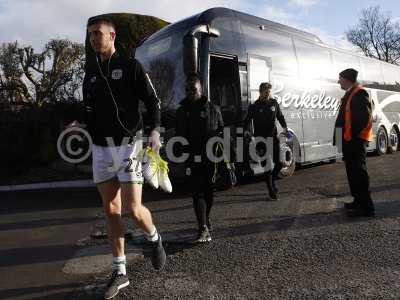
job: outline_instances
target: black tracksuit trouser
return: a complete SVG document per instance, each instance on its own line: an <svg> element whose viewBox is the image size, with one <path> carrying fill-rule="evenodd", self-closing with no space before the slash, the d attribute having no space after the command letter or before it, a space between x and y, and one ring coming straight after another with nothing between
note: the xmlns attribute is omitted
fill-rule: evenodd
<svg viewBox="0 0 400 300"><path fill-rule="evenodd" d="M199 228L200 229L207 225L207 219L209 218L214 199L213 192L213 185L212 181L213 171L213 164L208 161L201 163L191 163L191 169L190 182L192 193L193 201L193 205L195 213Z"/></svg>
<svg viewBox="0 0 400 300"><path fill-rule="evenodd" d="M272 138L272 151L274 167L272 171L267 171L265 174L265 178L267 185L270 194L273 193L274 187L273 189L275 179L279 176L278 175L282 168L282 164L280 160L280 142L277 136L275 135L272 137L264 137L265 139ZM264 156L267 150L265 147L265 144L261 143L260 142L257 146L261 156ZM264 168L267 164L267 160L265 160L261 162ZM268 143L267 147L270 146Z"/></svg>
<svg viewBox="0 0 400 300"><path fill-rule="evenodd" d="M351 194L354 198L354 202L358 204L361 209L374 210L374 205L370 195L369 181L369 177L367 169L366 162L367 147L368 143L361 139L352 139L350 142L343 141L343 157L345 164L346 171Z"/></svg>

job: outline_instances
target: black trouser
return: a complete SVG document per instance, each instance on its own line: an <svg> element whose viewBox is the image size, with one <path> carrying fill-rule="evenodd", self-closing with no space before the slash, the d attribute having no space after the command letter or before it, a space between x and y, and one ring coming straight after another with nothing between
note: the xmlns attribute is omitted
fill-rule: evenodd
<svg viewBox="0 0 400 300"><path fill-rule="evenodd" d="M274 182L282 168L282 164L280 160L280 143L278 138L275 134L273 137L264 137L265 139L272 138L272 150L274 167L272 171L267 171L265 174L266 183L270 193L273 191L273 186ZM267 150L264 143L258 143L257 146L257 151L259 152L260 156L265 156L265 154ZM267 164L267 159L269 158L267 158L261 162L261 163L264 168ZM266 146L269 146L269 142L268 145Z"/></svg>
<svg viewBox="0 0 400 300"><path fill-rule="evenodd" d="M343 158L345 162L346 171L351 194L354 198L354 202L357 203L360 208L374 210L374 205L370 195L369 184L369 177L366 164L367 145L368 145L366 141L359 139L354 139L348 142L343 141Z"/></svg>
<svg viewBox="0 0 400 300"><path fill-rule="evenodd" d="M207 220L209 217L213 203L213 185L212 181L213 171L213 164L208 161L201 163L191 163L191 173L190 180L192 192L193 201L193 205L199 228L203 227L207 224Z"/></svg>

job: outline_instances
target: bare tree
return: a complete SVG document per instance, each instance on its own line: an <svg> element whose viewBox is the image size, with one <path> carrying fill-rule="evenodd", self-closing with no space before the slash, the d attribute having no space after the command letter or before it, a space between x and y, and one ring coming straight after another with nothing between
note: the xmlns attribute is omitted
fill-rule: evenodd
<svg viewBox="0 0 400 300"><path fill-rule="evenodd" d="M347 39L352 43L360 48L366 56L375 58L384 61L397 64L400 63L400 26L399 22L394 22L389 13L382 13L379 6L375 6L362 10L358 24L346 32Z"/></svg>

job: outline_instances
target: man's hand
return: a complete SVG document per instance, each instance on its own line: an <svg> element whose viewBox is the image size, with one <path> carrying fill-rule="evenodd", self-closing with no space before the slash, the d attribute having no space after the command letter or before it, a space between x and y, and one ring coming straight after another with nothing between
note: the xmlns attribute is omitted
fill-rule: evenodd
<svg viewBox="0 0 400 300"><path fill-rule="evenodd" d="M156 130L152 130L149 137L149 144L153 151L157 153L159 153L159 149L161 148L160 135L160 133Z"/></svg>
<svg viewBox="0 0 400 300"><path fill-rule="evenodd" d="M245 131L243 135L245 139L250 139L252 135L251 135L250 131Z"/></svg>

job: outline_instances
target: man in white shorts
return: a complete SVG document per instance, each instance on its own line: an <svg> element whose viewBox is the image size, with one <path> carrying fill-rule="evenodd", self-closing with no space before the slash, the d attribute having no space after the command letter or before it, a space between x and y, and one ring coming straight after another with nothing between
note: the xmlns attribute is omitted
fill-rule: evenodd
<svg viewBox="0 0 400 300"><path fill-rule="evenodd" d="M83 85L83 93L86 123L93 141L93 177L102 199L107 221L108 234L113 256L112 266L113 272L105 293L105 299L110 299L117 295L119 290L129 285L129 281L126 271L126 259L124 251L124 227L121 215L126 212L143 231L145 236L152 246L152 264L155 269L162 269L166 261L166 255L162 244L162 240L154 225L150 211L142 203L142 189L143 179L141 171L141 163L137 161L137 156L142 147L142 141L139 137L143 126L141 115L139 111L139 99L143 101L148 113L152 128L149 138L149 145L158 153L160 146L159 129L160 123L160 103L149 77L145 72L139 62L134 59L125 57L117 52L114 44L116 36L116 29L111 20L103 17L96 17L88 19L87 30L92 48L96 54L96 60L87 58L85 78Z"/></svg>

